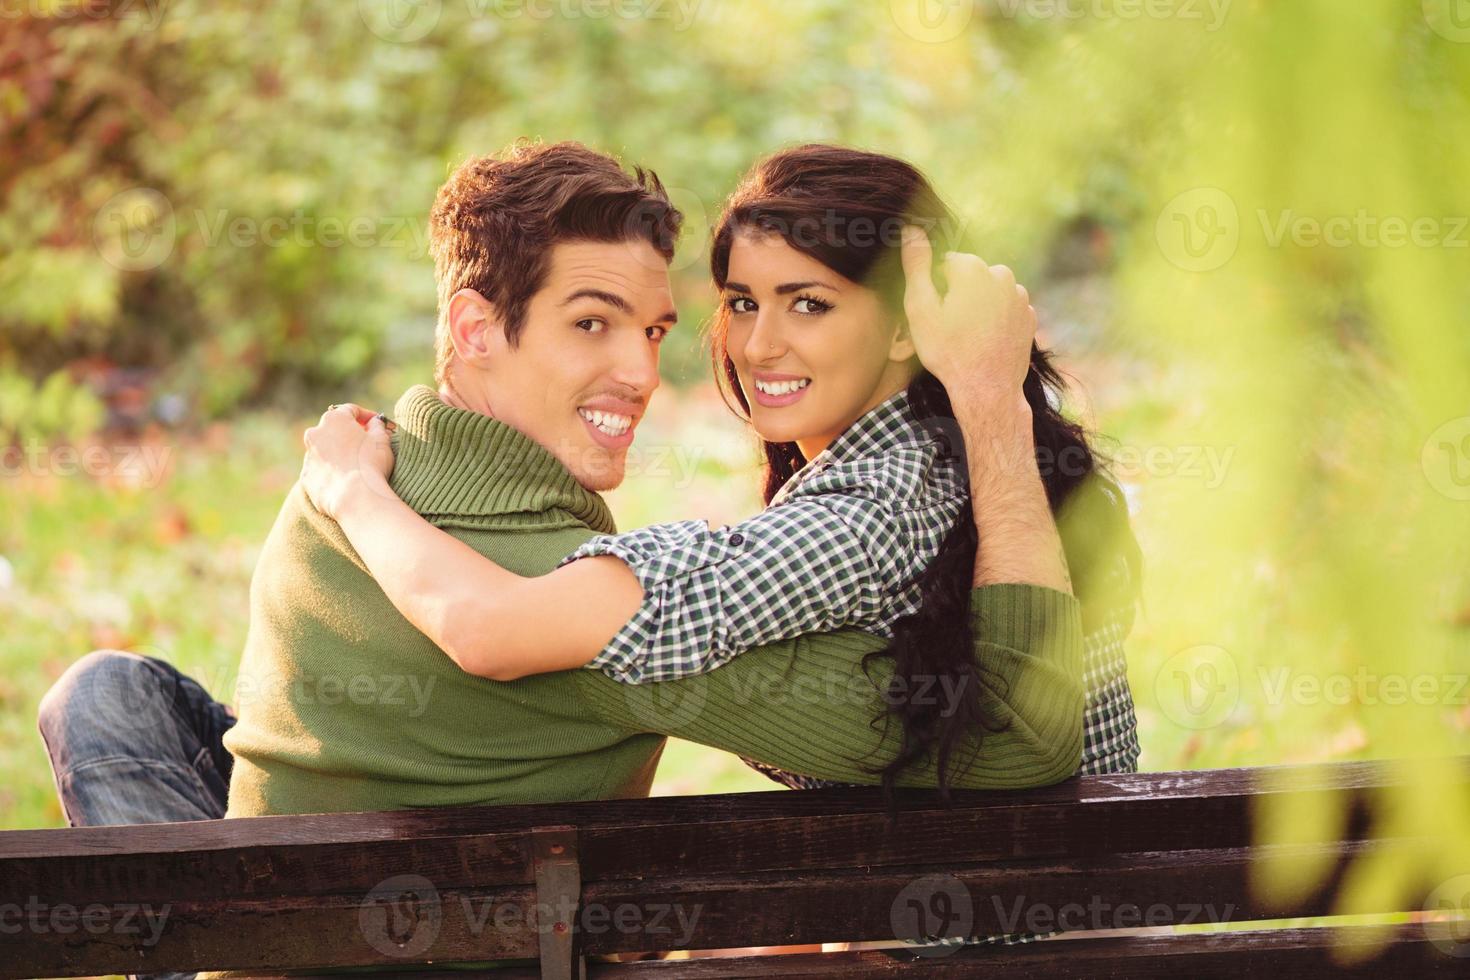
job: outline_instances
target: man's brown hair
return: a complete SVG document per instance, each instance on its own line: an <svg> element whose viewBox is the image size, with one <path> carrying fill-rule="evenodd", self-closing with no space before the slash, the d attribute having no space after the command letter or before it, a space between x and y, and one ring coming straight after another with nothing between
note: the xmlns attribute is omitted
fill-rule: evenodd
<svg viewBox="0 0 1470 980"><path fill-rule="evenodd" d="M670 201L656 173L638 167L630 176L615 159L575 142L540 144L521 140L500 155L473 157L459 167L439 190L430 215L429 240L438 288L435 376L442 384L454 351L448 329L449 301L460 289L471 288L485 297L502 318L507 339L514 347L523 328L529 300L544 284L552 248L561 242L582 241L609 242L646 241L668 261L672 258L682 216Z"/></svg>

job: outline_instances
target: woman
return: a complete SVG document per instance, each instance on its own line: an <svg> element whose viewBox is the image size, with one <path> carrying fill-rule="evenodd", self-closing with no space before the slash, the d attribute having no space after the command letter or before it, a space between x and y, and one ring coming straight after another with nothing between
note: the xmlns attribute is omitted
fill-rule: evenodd
<svg viewBox="0 0 1470 980"><path fill-rule="evenodd" d="M460 585L480 595L503 596L534 587L539 602L499 602L453 644L433 618L413 614L428 585L399 563L373 562L369 536L405 533L402 520L375 520L371 507L403 509L386 498L355 509L342 528L395 605L468 671L500 679L579 666L595 667L626 683L644 683L708 671L760 643L848 625L889 637L897 687L944 691L946 698L892 697L888 701L902 728L902 750L878 772L888 788L907 765L934 751L945 786L954 747L981 727L983 713L967 605L977 544L953 415L944 386L920 365L904 314L903 250L916 256L928 243L903 232L910 225L941 233L956 222L919 172L899 159L815 144L778 154L755 166L730 201L716 231L711 267L723 300L712 332L716 371L762 440L767 461L762 514L725 529L690 521L593 538L542 579L524 580L480 558ZM1045 354L1033 344L1022 390L1032 412L1038 452L1067 466L1043 468L1048 500L1055 512L1094 471L1093 456L1080 429L1060 416L1051 397L1061 385ZM362 440L386 442L380 421L363 431L330 412L308 437L313 449L302 479L313 498L339 474L373 458L391 462L391 454L362 454ZM544 627L548 595L557 607L579 611L550 636ZM432 555L438 531L418 520L419 553Z"/></svg>

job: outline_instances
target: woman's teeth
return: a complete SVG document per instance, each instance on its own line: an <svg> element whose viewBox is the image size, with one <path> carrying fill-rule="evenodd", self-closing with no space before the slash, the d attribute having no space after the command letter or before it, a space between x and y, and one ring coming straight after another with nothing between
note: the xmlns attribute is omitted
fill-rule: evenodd
<svg viewBox="0 0 1470 980"><path fill-rule="evenodd" d="M632 417L599 411L591 411L579 408L578 412L585 419L607 435L615 437L624 434L632 424Z"/></svg>
<svg viewBox="0 0 1470 980"><path fill-rule="evenodd" d="M772 382L755 381L755 387L763 393L775 396L786 395L802 389L811 384L811 378L794 381Z"/></svg>

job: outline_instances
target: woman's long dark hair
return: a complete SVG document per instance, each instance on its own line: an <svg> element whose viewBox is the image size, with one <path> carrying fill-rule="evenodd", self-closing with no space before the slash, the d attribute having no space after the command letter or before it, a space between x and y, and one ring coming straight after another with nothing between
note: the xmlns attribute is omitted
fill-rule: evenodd
<svg viewBox="0 0 1470 980"><path fill-rule="evenodd" d="M899 249L904 224L925 227L939 255L956 240L958 222L916 168L896 158L834 146L813 144L777 153L755 165L728 201L714 235L711 262L715 285L722 291L727 283L731 247L739 234L780 235L788 244L848 279L876 291L900 319L904 284ZM875 772L890 795L905 768L934 756L941 792L947 796L955 763L960 772L973 761L973 754L956 760L956 752L977 745L982 732L993 728L975 655L969 603L978 540L974 522L967 513L946 536L937 555L917 580L922 602L915 612L898 620L889 646L864 658L864 670L870 670L873 658L892 658L894 670L886 696L888 709L874 724L896 716L903 728L898 754ZM1137 584L1140 555L1128 527L1122 493L1104 474L1083 428L1059 412L1064 383L1046 351L1033 344L1030 369L1022 388L1032 413L1038 461L1050 507L1060 520L1065 505L1064 541L1076 591L1086 606L1111 559L1122 553ZM907 390L916 421L945 430L953 454L963 453L949 397L941 382L922 369ZM749 407L727 348L730 310L722 305L711 327L711 357L726 403L749 421ZM765 503L807 462L796 444L764 442ZM909 697L904 693L921 691L941 696ZM1110 597L1132 603L1132 595Z"/></svg>

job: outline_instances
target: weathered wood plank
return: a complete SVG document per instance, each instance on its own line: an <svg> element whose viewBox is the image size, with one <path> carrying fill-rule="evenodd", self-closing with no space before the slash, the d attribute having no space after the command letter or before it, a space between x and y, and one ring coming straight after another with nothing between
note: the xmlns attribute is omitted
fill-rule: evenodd
<svg viewBox="0 0 1470 980"><path fill-rule="evenodd" d="M1098 929L1220 921L1242 922L1277 915L1329 914L1333 884L1287 908L1263 905L1251 892L1248 868L1257 855L1247 849L1125 855L1083 863L947 866L938 880L933 866L862 871L851 869L629 880L588 884L577 917L581 949L587 953L772 945L901 937L974 935L1034 928ZM379 965L537 955L537 923L567 914L564 909L541 910L528 887L467 891L440 889L417 877L367 895L173 904L156 935L124 935L112 928L89 934L44 932L28 935L0 967L0 976L86 975L124 968L144 972L209 968L301 968ZM1338 866L1389 846L1381 841L1291 848L1297 854L1328 858Z"/></svg>
<svg viewBox="0 0 1470 980"><path fill-rule="evenodd" d="M939 808L926 794L914 798L891 820L872 791L748 794L711 798L721 816L682 822L607 819L609 811L665 803L682 814L690 807L687 800L640 800L590 806L481 808L502 824L524 824L529 816L556 817L574 809L589 821L579 827L583 879L589 881L679 873L695 865L710 874L916 864L936 860L960 862L1093 856L1134 851L1240 847L1250 843L1249 811L1262 797L1250 793L1257 780L1228 769L1222 773L1093 777L1076 780L1072 801L1055 799L1057 787L1038 792L1042 799L1029 802L1012 794L972 794L952 808ZM528 836L524 830L454 834L417 812L339 815L335 820L394 827L395 839L329 832L318 817L269 818L134 827L0 833L0 897L35 894L50 902L159 902L179 898L276 897L369 890L386 876L420 872L445 888L530 882ZM1336 804L1339 793L1354 799L1393 778L1384 766L1351 764L1341 773L1317 767L1294 771L1305 788L1290 791ZM315 841L301 828L282 835L282 824L294 821L323 835ZM1345 836L1356 840L1366 829L1359 819ZM798 806L770 807L770 796ZM934 841L945 842L942 857L933 852Z"/></svg>
<svg viewBox="0 0 1470 980"><path fill-rule="evenodd" d="M588 980L706 980L765 977L799 980L836 977L869 980L899 976L993 978L1001 980L1079 980L1083 978L1227 980L1295 978L1335 978L1464 977L1470 964L1437 948L1417 924L1385 927L1343 926L1233 932L1208 935L1135 936L1055 940L1023 946L968 948L942 956L919 956L881 951L654 961L625 964L589 963ZM540 975L532 968L454 974L457 980L533 980ZM445 980L445 974L418 971L375 975L383 980ZM1355 959L1339 959L1344 952L1362 954ZM268 976L261 980L286 980L285 976Z"/></svg>

